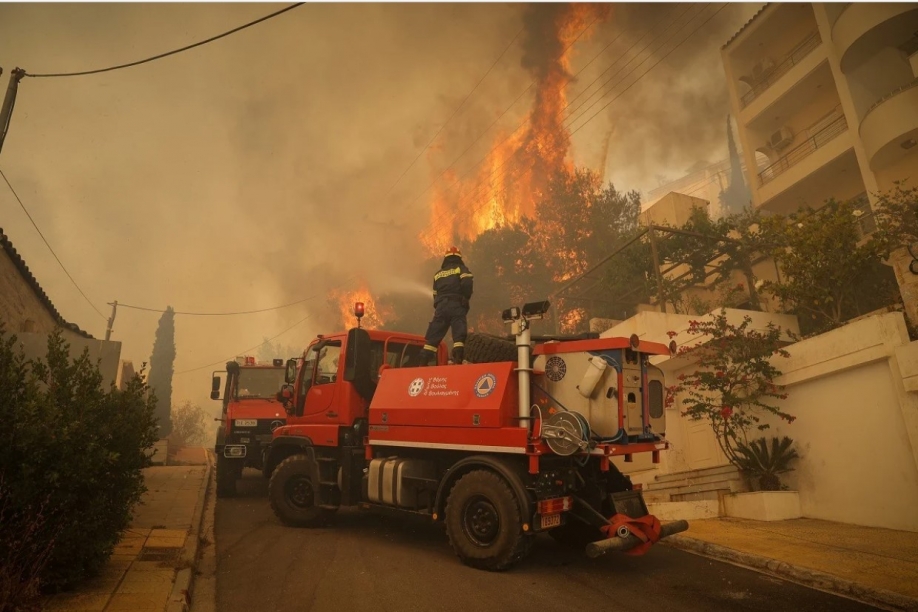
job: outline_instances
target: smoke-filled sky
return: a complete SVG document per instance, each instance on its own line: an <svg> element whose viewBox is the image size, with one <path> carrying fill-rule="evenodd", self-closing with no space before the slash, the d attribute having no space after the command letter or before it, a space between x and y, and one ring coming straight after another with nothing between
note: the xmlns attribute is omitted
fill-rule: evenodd
<svg viewBox="0 0 918 612"><path fill-rule="evenodd" d="M333 285L355 290L363 281L371 291L413 290L426 255L417 238L430 221L428 185L529 86L531 75L522 64L532 10L521 4L310 4L201 48L141 66L92 76L23 80L0 165L68 270L100 311L108 315L110 301L155 308L211 312L259 309L315 296L302 304L261 314L219 317L177 316L174 403L190 399L207 407L211 367L180 373L236 355L308 317L277 340L285 345L305 345L314 334L340 327L338 313L326 297ZM725 158L724 117L729 111L719 47L759 9L759 4L729 4L674 52L572 137L572 159L604 173L620 189L652 190L661 174L674 179L694 163ZM79 71L132 61L201 40L281 8L273 4L0 4L0 58L2 90L14 66L35 73ZM572 48L573 73L595 58L568 87L569 100L636 44L586 95L624 66L605 91L619 92L722 5L617 4ZM103 338L106 322L84 300L63 273L4 184L0 186L0 223L65 319ZM159 314L119 308L113 339L123 341L122 356L138 365L149 359ZM457 170L469 168L524 119L534 99L530 91L462 156ZM410 170L392 187L515 37L513 45ZM612 93L589 111L588 117L613 97ZM665 42L661 51L642 64L643 59ZM652 47L628 63L649 42Z"/></svg>

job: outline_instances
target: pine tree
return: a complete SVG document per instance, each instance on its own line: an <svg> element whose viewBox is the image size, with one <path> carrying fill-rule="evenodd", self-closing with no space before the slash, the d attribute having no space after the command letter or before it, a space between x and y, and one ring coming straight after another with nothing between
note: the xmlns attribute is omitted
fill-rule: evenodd
<svg viewBox="0 0 918 612"><path fill-rule="evenodd" d="M160 319L156 334L150 361L149 385L156 396L156 406L155 415L160 426L159 437L164 438L170 434L172 429L171 416L172 379L174 371L174 362L176 354L175 339L174 310L168 306Z"/></svg>
<svg viewBox="0 0 918 612"><path fill-rule="evenodd" d="M719 193L722 216L727 216L740 213L751 205L751 194L745 183L739 155L734 139L729 114L727 120L727 134L730 165L730 174L727 188Z"/></svg>

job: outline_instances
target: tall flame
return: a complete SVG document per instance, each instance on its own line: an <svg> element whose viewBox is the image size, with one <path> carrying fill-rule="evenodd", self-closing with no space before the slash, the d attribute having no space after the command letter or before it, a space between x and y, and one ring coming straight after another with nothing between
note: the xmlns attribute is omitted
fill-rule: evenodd
<svg viewBox="0 0 918 612"><path fill-rule="evenodd" d="M365 307L365 313L360 324L364 327L374 329L382 328L386 320L392 313L383 307L378 307L377 302L365 284L358 289L348 291L340 289L332 289L330 296L330 302L338 308L340 317L340 322L343 328L349 328L356 325L356 317L354 313L354 307L357 302L362 302Z"/></svg>
<svg viewBox="0 0 918 612"><path fill-rule="evenodd" d="M566 87L571 80L570 65L574 42L590 23L605 17L609 10L608 6L593 4L569 4L538 8L541 24L529 24L529 45L522 64L535 78L535 94L533 107L519 129L511 134L500 134L476 177L457 178L454 172L447 173L432 194L430 227L419 238L432 255L440 255L451 243L472 240L485 231L517 222L524 216L532 217L551 176L560 170L573 170L569 156L570 132L563 122L567 99Z"/></svg>

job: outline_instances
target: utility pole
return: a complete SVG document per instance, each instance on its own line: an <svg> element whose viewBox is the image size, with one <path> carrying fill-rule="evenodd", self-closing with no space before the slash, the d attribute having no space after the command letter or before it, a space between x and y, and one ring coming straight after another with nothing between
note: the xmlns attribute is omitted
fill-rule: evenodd
<svg viewBox="0 0 918 612"><path fill-rule="evenodd" d="M0 151L2 151L3 144L8 131L15 102L19 82L26 74L25 70L17 67L11 73L8 87L0 112Z"/></svg>
<svg viewBox="0 0 918 612"><path fill-rule="evenodd" d="M112 303L108 304L112 306L112 313L110 317L107 321L107 325L105 339L107 341L109 341L113 330L113 324L116 316L116 312L118 303L117 300Z"/></svg>

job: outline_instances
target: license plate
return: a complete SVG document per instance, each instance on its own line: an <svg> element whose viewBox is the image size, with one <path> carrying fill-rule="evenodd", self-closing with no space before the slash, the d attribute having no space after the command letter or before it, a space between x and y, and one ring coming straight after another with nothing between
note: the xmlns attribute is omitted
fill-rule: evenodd
<svg viewBox="0 0 918 612"><path fill-rule="evenodd" d="M237 427L257 427L257 419L236 419L233 424Z"/></svg>
<svg viewBox="0 0 918 612"><path fill-rule="evenodd" d="M541 529L546 529L562 525L561 524L561 513L555 514L541 515Z"/></svg>

